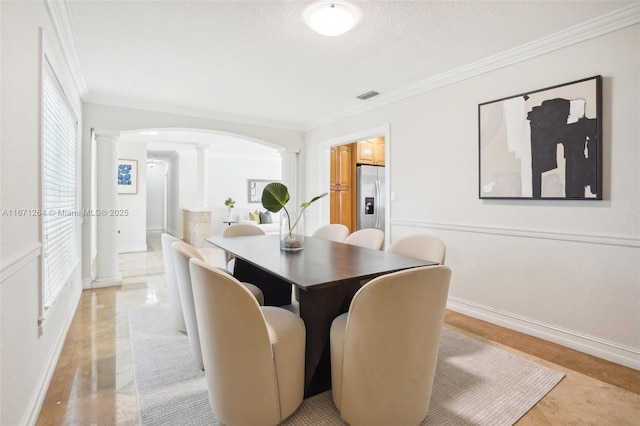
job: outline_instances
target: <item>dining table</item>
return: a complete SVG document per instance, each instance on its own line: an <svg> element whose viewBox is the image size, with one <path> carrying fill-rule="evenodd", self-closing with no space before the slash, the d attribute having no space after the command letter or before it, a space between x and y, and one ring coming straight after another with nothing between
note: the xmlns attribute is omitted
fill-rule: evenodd
<svg viewBox="0 0 640 426"><path fill-rule="evenodd" d="M211 236L207 241L236 257L233 274L239 281L252 283L263 290L265 305L290 307L292 303L292 287L298 288L299 315L305 323L306 331L305 364L305 398L331 389L330 342L330 330L332 321L339 315L348 311L352 298L362 285L378 276L406 269L434 265L438 263L408 257L393 253L312 237L305 237L303 249L295 251L281 250L279 234L266 235L227 237Z"/></svg>

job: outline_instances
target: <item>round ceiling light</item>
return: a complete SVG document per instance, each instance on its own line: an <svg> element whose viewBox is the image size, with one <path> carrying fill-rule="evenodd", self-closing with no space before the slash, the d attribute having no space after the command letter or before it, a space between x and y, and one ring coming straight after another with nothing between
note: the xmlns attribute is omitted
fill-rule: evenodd
<svg viewBox="0 0 640 426"><path fill-rule="evenodd" d="M303 14L303 18L306 24L315 31L326 36L337 36L345 33L353 28L358 22L360 18L360 10L354 5L340 1L321 1L310 5L305 10Z"/></svg>

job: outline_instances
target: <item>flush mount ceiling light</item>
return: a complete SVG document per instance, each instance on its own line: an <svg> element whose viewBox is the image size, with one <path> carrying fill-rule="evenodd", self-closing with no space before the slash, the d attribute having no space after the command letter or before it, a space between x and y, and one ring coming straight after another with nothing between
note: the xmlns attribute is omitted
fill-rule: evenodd
<svg viewBox="0 0 640 426"><path fill-rule="evenodd" d="M357 24L360 19L360 9L354 5L341 1L320 1L312 4L306 8L303 14L303 18L305 22L310 28L319 33L326 36L335 36L343 34L350 30Z"/></svg>

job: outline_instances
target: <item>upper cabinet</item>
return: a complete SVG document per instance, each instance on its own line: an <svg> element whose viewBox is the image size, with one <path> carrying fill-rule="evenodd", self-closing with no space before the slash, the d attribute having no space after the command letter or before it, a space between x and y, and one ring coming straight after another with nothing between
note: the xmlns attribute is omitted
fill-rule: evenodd
<svg viewBox="0 0 640 426"><path fill-rule="evenodd" d="M362 164L376 165L385 166L385 141L383 136L356 142L357 149L356 152L356 164Z"/></svg>

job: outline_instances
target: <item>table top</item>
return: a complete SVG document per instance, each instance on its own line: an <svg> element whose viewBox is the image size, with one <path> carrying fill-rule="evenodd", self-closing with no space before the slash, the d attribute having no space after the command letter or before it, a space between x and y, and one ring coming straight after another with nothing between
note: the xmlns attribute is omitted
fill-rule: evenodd
<svg viewBox="0 0 640 426"><path fill-rule="evenodd" d="M305 237L303 250L295 251L280 251L279 235L265 235L263 236L211 237L206 240L216 246L255 266L268 272L302 289L317 289L356 279L364 280L388 273L410 268L433 265L437 263L407 257L392 253L309 237Z"/></svg>

